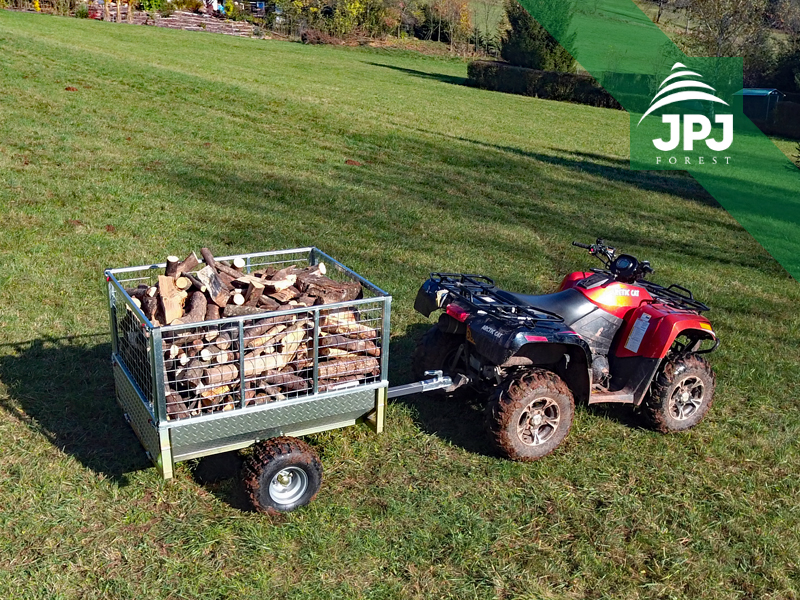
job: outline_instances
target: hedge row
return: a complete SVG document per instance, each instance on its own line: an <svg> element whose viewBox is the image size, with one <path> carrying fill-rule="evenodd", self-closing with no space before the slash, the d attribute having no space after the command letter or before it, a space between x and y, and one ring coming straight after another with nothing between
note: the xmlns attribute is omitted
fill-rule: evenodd
<svg viewBox="0 0 800 600"><path fill-rule="evenodd" d="M800 140L800 103L788 102L781 100L773 112L769 121L753 120L762 132L768 135L783 137L791 139Z"/></svg>
<svg viewBox="0 0 800 600"><path fill-rule="evenodd" d="M468 65L468 85L478 88L561 101L567 101L599 107L622 109L621 105L590 76L577 74L542 71L518 67L495 61L474 61Z"/></svg>

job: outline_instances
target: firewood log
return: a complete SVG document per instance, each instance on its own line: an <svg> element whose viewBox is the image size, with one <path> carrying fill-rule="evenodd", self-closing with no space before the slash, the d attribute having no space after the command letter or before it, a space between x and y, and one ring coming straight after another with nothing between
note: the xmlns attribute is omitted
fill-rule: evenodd
<svg viewBox="0 0 800 600"><path fill-rule="evenodd" d="M327 273L327 269L323 262L318 264L319 265L310 266L303 269L299 269L292 272L297 278L295 285L297 288L304 292L309 284L319 277L323 276Z"/></svg>
<svg viewBox="0 0 800 600"><path fill-rule="evenodd" d="M208 363L213 362L216 356L220 351L215 345L210 345L203 348L200 352L200 358L203 362Z"/></svg>
<svg viewBox="0 0 800 600"><path fill-rule="evenodd" d="M282 387L290 391L306 391L309 387L309 382L301 377L292 374L273 371L268 371L258 380L266 385L277 386Z"/></svg>
<svg viewBox="0 0 800 600"><path fill-rule="evenodd" d="M243 274L239 271L230 267L221 262L216 261L209 248L201 248L201 254L207 266L211 266L218 274L225 274L235 279Z"/></svg>
<svg viewBox="0 0 800 600"><path fill-rule="evenodd" d="M216 348L222 350L226 350L230 348L232 340L232 336L230 330L220 330L217 331L213 341Z"/></svg>
<svg viewBox="0 0 800 600"><path fill-rule="evenodd" d="M183 291L187 290L192 286L192 282L188 277L180 276L175 279L175 287Z"/></svg>
<svg viewBox="0 0 800 600"><path fill-rule="evenodd" d="M268 294L269 297L281 303L281 304L285 304L290 301L300 296L300 291L292 285L285 288Z"/></svg>
<svg viewBox="0 0 800 600"><path fill-rule="evenodd" d="M324 327L327 326L336 326L344 324L356 323L358 320L356 315L352 309L346 308L335 309L320 311L320 325Z"/></svg>
<svg viewBox="0 0 800 600"><path fill-rule="evenodd" d="M183 273L184 275L188 274L196 268L199 264L199 260L194 252L191 252L185 259L178 264L177 271L179 274Z"/></svg>
<svg viewBox="0 0 800 600"><path fill-rule="evenodd" d="M298 349L294 359L290 364L294 372L304 371L303 370L311 368L313 356L306 343L301 343Z"/></svg>
<svg viewBox="0 0 800 600"><path fill-rule="evenodd" d="M245 305L250 306L257 306L260 298L265 288L264 284L257 282L251 281L248 285L247 290L245 294Z"/></svg>
<svg viewBox="0 0 800 600"><path fill-rule="evenodd" d="M246 260L240 257L237 257L233 259L232 264L233 268L239 271L242 271L246 265Z"/></svg>
<svg viewBox="0 0 800 600"><path fill-rule="evenodd" d="M370 357L362 357L351 355L352 356L321 362L319 365L319 375L320 379L338 378L348 376L368 373L380 367L377 359Z"/></svg>
<svg viewBox="0 0 800 600"><path fill-rule="evenodd" d="M202 379L203 373L207 365L196 358L194 358L181 370L180 377L175 378L179 381L192 388L195 388L202 383Z"/></svg>
<svg viewBox="0 0 800 600"><path fill-rule="evenodd" d="M314 296L320 299L324 305L325 304L354 300L360 298L362 294L362 285L358 282L337 282L327 277L321 275L306 282L306 286L303 292L308 295Z"/></svg>
<svg viewBox="0 0 800 600"><path fill-rule="evenodd" d="M146 295L142 298L142 310L146 317L152 322L158 309L159 302L158 302L157 298Z"/></svg>
<svg viewBox="0 0 800 600"><path fill-rule="evenodd" d="M197 278L207 288L207 292L211 301L223 308L227 303L229 294L216 272L210 265L206 265L205 267L197 272Z"/></svg>
<svg viewBox="0 0 800 600"><path fill-rule="evenodd" d="M159 294L161 306L164 314L165 321L169 324L183 315L183 303L187 294L177 289L173 278L168 276L158 276L158 282Z"/></svg>
<svg viewBox="0 0 800 600"><path fill-rule="evenodd" d="M191 283L195 289L201 292L206 292L207 288L205 284L198 280L195 276L190 273L184 271L180 276L187 278Z"/></svg>
<svg viewBox="0 0 800 600"><path fill-rule="evenodd" d="M216 272L218 272L216 261L213 255L209 249L204 247L205 248L201 248L201 254L206 265Z"/></svg>
<svg viewBox="0 0 800 600"><path fill-rule="evenodd" d="M201 322L205 319L208 303L205 294L199 291L194 291L189 299L189 307L187 312L182 317L171 323L173 325L195 323Z"/></svg>
<svg viewBox="0 0 800 600"><path fill-rule="evenodd" d="M328 335L320 337L319 344L321 355L325 356L332 355L325 352L327 350L336 349L351 353L365 353L375 357L380 356L380 350L373 342L366 339L354 339L339 335Z"/></svg>
<svg viewBox="0 0 800 600"><path fill-rule="evenodd" d="M281 353L261 354L260 350L257 350L245 355L244 363L245 373L245 377L250 377L259 375L269 370L277 371L283 368L288 362Z"/></svg>
<svg viewBox="0 0 800 600"><path fill-rule="evenodd" d="M249 316L266 312L266 309L252 306L238 306L234 304L229 304L223 308L223 316L228 317Z"/></svg>
<svg viewBox="0 0 800 600"><path fill-rule="evenodd" d="M281 355L284 361L284 365L292 361L301 343L305 337L305 328L296 324L285 333L281 343Z"/></svg>
<svg viewBox="0 0 800 600"><path fill-rule="evenodd" d="M166 260L166 265L164 275L168 277L176 278L179 273L178 269L180 262L180 258L177 256L168 256Z"/></svg>
<svg viewBox="0 0 800 600"><path fill-rule="evenodd" d="M245 297L240 293L234 293L231 297L230 301L234 303L233 304L237 306L241 306L245 304Z"/></svg>
<svg viewBox="0 0 800 600"><path fill-rule="evenodd" d="M333 358L345 356L351 354L346 350L341 349L333 347L323 347L325 348L320 348L319 352L320 356Z"/></svg>
<svg viewBox="0 0 800 600"><path fill-rule="evenodd" d="M189 357L192 358L199 354L203 350L204 345L202 340L198 338L194 340L186 346L186 352Z"/></svg>
<svg viewBox="0 0 800 600"><path fill-rule="evenodd" d="M181 419L190 417L189 410L180 394L168 388L166 391L166 397L167 419Z"/></svg>
<svg viewBox="0 0 800 600"><path fill-rule="evenodd" d="M302 306L309 307L315 305L317 299L312 296L307 295L303 295L296 299L297 304Z"/></svg>
<svg viewBox="0 0 800 600"><path fill-rule="evenodd" d="M235 382L239 375L238 367L234 364L225 364L214 367L206 368L203 374L202 380L204 385L213 386Z"/></svg>
<svg viewBox="0 0 800 600"><path fill-rule="evenodd" d="M271 328L262 334L246 340L245 346L248 348L258 348L265 347L280 340L279 335L288 328L286 325L281 324L270 327Z"/></svg>
<svg viewBox="0 0 800 600"><path fill-rule="evenodd" d="M218 320L220 317L220 307L216 303L212 302L208 302L206 310L205 320L209 321L214 320Z"/></svg>
<svg viewBox="0 0 800 600"><path fill-rule="evenodd" d="M128 288L124 291L132 298L136 298L141 299L146 293L149 288L148 284L141 284L135 288Z"/></svg>
<svg viewBox="0 0 800 600"><path fill-rule="evenodd" d="M324 329L327 333L338 334L348 337L363 340L375 340L379 338L376 330L359 323L350 323L332 327L328 326Z"/></svg>
<svg viewBox="0 0 800 600"><path fill-rule="evenodd" d="M280 305L277 301L265 295L261 295L258 299L258 306L262 307L262 311L273 311L278 309Z"/></svg>
<svg viewBox="0 0 800 600"><path fill-rule="evenodd" d="M320 379L318 386L320 393L354 386L358 384L359 377L354 375L328 380L324 379Z"/></svg>

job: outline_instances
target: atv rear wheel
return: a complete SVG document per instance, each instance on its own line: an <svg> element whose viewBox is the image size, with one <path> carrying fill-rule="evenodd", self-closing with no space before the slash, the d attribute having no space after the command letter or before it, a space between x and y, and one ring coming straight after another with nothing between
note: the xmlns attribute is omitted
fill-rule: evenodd
<svg viewBox="0 0 800 600"><path fill-rule="evenodd" d="M425 371L440 370L446 375L454 376L464 371L463 367L464 361L464 350L462 346L467 342L464 335L445 333L437 326L433 326L423 336L416 347L412 359L412 375L417 380L425 379ZM463 394L465 388L460 388L453 392L446 392L442 390L430 391L428 395L440 398L453 398Z"/></svg>
<svg viewBox="0 0 800 600"><path fill-rule="evenodd" d="M707 413L712 403L715 389L715 375L711 367L703 357L695 354L688 354L669 361L664 365L651 387L650 391L643 404L644 413L654 428L660 432L667 433L687 430L698 424Z"/></svg>
<svg viewBox="0 0 800 600"><path fill-rule="evenodd" d="M252 454L246 460L243 466L243 479L246 493L257 511L269 514L292 511L311 502L320 489L322 478L322 466L315 452L307 443L295 438L285 436L270 439L256 445Z"/></svg>
<svg viewBox="0 0 800 600"><path fill-rule="evenodd" d="M488 428L493 442L499 452L512 460L531 461L544 457L556 449L566 437L571 427L574 413L574 401L572 393L562 379L552 372L537 367L511 376L494 394L488 406Z"/></svg>

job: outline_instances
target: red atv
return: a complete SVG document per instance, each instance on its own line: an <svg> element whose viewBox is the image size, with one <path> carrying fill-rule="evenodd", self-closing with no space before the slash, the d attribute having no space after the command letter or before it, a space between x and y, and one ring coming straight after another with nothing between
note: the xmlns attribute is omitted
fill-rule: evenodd
<svg viewBox="0 0 800 600"><path fill-rule="evenodd" d="M437 324L424 335L413 356L416 377L432 370L440 370L453 381L443 393L454 396L469 390L488 399L488 427L499 452L512 459L530 461L551 453L567 436L573 419L575 399L590 404L606 402L640 405L655 428L665 433L686 430L700 422L712 404L716 377L703 355L714 350L719 342L710 323L701 313L710 310L687 289L675 284L665 288L644 278L653 271L649 263L615 251L600 239L593 245L574 243L602 261L605 268L566 275L556 294L524 295L498 289L490 278L478 275L435 273L420 287L414 308L427 317L436 309L445 309Z"/></svg>

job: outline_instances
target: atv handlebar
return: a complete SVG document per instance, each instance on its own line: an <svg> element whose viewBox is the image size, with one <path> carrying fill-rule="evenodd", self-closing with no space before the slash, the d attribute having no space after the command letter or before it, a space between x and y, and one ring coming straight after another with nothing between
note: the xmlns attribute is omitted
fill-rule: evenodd
<svg viewBox="0 0 800 600"><path fill-rule="evenodd" d="M592 245L584 244L579 242L573 241L572 244L574 246L585 249L591 249Z"/></svg>

